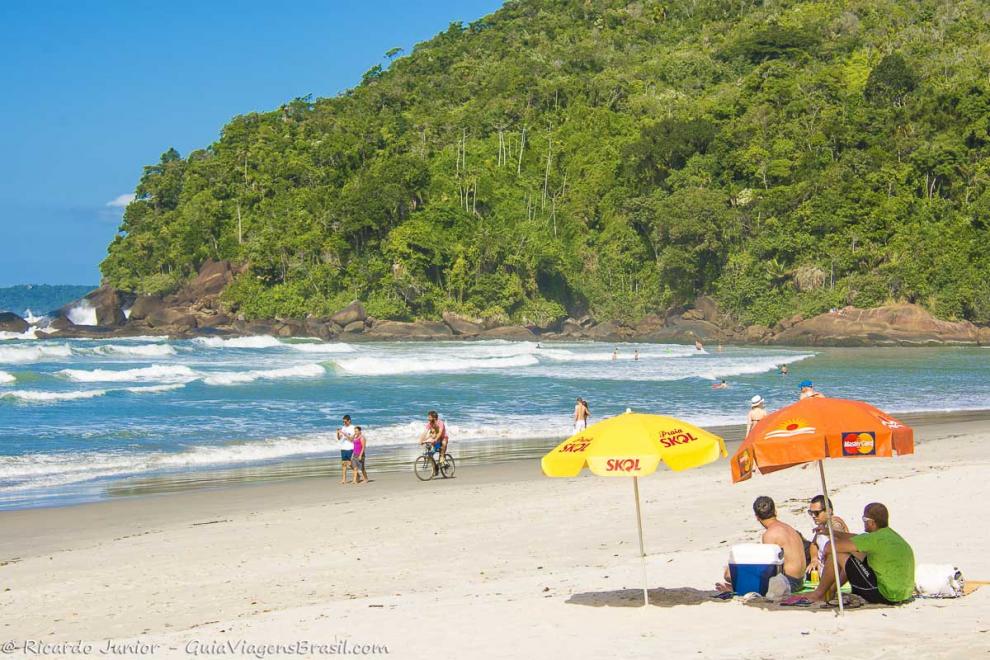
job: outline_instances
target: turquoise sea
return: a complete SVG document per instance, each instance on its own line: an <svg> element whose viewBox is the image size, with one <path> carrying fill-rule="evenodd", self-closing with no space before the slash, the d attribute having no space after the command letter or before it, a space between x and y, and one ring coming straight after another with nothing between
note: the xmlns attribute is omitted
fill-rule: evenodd
<svg viewBox="0 0 990 660"><path fill-rule="evenodd" d="M517 447L547 448L569 434L574 398L588 399L594 420L631 409L673 415L707 426L743 423L751 395L763 394L771 409L795 401L798 381L809 377L827 395L865 399L891 412L990 409L990 350L979 348L787 349L759 347L705 347L647 344L465 342L348 344L258 337L172 341L152 337L104 340L57 340L30 333L0 338L0 508L58 505L153 490L149 483L211 483L212 476L241 480L262 479L294 465L294 473L329 474L338 451L334 432L345 412L364 428L369 441L369 470L406 470L417 452L416 440L429 409L439 410L451 429L453 454L493 461L512 455ZM715 391L710 385L725 377L729 388ZM779 375L781 364L788 364L791 375Z"/></svg>

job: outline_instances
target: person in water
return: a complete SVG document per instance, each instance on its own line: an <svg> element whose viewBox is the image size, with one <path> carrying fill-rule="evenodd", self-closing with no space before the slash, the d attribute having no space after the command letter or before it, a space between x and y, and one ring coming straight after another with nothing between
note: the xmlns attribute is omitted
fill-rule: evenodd
<svg viewBox="0 0 990 660"><path fill-rule="evenodd" d="M720 382L716 383L712 385L712 389L726 389L728 388L728 384L725 379L721 379Z"/></svg>
<svg viewBox="0 0 990 660"><path fill-rule="evenodd" d="M613 351L611 358L613 362L614 361L617 360L618 353L618 349L616 347Z"/></svg>
<svg viewBox="0 0 990 660"><path fill-rule="evenodd" d="M337 429L336 433L341 453L341 483L347 483L347 474L348 468L352 467L352 461L354 444L353 440L356 427L351 424L351 417L345 414L342 419L343 425Z"/></svg>
<svg viewBox="0 0 990 660"><path fill-rule="evenodd" d="M779 371L780 375L785 376L789 374L789 370L787 365L786 364L779 366Z"/></svg>
<svg viewBox="0 0 990 660"><path fill-rule="evenodd" d="M353 441L352 467L353 471L353 484L368 483L368 478L365 465L367 443L360 426L356 426Z"/></svg>
<svg viewBox="0 0 990 660"><path fill-rule="evenodd" d="M576 433L587 428L588 419L590 416L590 411L587 402L580 397L577 397L573 417L573 427L574 433Z"/></svg>
<svg viewBox="0 0 990 660"><path fill-rule="evenodd" d="M637 348L634 353L634 361L638 361L640 356L639 351Z"/></svg>
<svg viewBox="0 0 990 660"><path fill-rule="evenodd" d="M800 392L799 400L810 398L824 398L825 395L815 390L812 380L804 380L799 384Z"/></svg>

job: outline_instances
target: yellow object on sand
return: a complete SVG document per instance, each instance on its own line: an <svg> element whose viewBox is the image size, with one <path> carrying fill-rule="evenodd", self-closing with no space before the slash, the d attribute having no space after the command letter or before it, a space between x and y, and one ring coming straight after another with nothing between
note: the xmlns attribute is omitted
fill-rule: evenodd
<svg viewBox="0 0 990 660"><path fill-rule="evenodd" d="M550 477L575 477L586 467L595 475L610 477L632 477L634 489L641 561L643 570L644 586L643 591L644 605L648 605L647 579L638 483L638 478L655 472L661 460L673 470L683 470L707 464L727 455L724 439L673 417L634 413L629 410L625 413L596 423L570 437L544 456L541 461L543 472Z"/></svg>
<svg viewBox="0 0 990 660"><path fill-rule="evenodd" d="M727 455L723 439L700 428L672 417L628 412L596 423L570 437L542 458L541 464L544 474L553 477L574 477L585 467L598 476L615 476L636 477L647 476L656 470L661 460L672 470L683 470L707 464Z"/></svg>

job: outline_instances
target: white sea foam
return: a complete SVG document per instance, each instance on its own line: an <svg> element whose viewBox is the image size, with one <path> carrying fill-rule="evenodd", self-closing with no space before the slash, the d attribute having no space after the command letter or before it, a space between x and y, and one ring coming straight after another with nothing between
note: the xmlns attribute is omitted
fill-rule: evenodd
<svg viewBox="0 0 990 660"><path fill-rule="evenodd" d="M170 384L165 384L146 386L136 386L123 388L124 391L135 393L157 393L177 390L185 387L185 383L172 383Z"/></svg>
<svg viewBox="0 0 990 660"><path fill-rule="evenodd" d="M93 326L97 325L97 315L96 310L88 300L82 299L74 306L67 311L66 316L74 325L86 325Z"/></svg>
<svg viewBox="0 0 990 660"><path fill-rule="evenodd" d="M296 366L267 370L252 370L240 372L216 372L204 376L203 382L209 385L230 385L243 384L259 380L287 379L292 378L311 378L323 376L326 372L324 367L319 364L305 364Z"/></svg>
<svg viewBox="0 0 990 660"><path fill-rule="evenodd" d="M187 382L198 378L199 374L187 366L181 365L163 365L155 364L147 367L123 370L111 370L99 369L91 370L63 369L57 373L76 382L141 382L152 381L175 382Z"/></svg>
<svg viewBox="0 0 990 660"><path fill-rule="evenodd" d="M494 358L468 358L450 357L444 358L429 356L413 356L400 358L386 357L362 357L336 360L335 364L339 370L353 375L375 376L413 374L420 373L467 372L479 370L512 369L527 367L539 364L537 358L530 354L512 357Z"/></svg>
<svg viewBox="0 0 990 660"><path fill-rule="evenodd" d="M144 357L162 357L175 355L176 351L171 345L158 343L160 344L146 344L124 345L110 344L97 347L90 350L91 353L101 355Z"/></svg>
<svg viewBox="0 0 990 660"><path fill-rule="evenodd" d="M258 336L236 337L231 338L211 337L202 337L193 339L194 343L213 348L265 348L280 347L285 345L276 338L268 335L260 335Z"/></svg>
<svg viewBox="0 0 990 660"><path fill-rule="evenodd" d="M37 325L47 317L43 316L36 316L30 308L26 309L23 317L26 322L31 325Z"/></svg>
<svg viewBox="0 0 990 660"><path fill-rule="evenodd" d="M16 377L9 373L4 371L0 371L0 385L8 385L13 383L16 381Z"/></svg>
<svg viewBox="0 0 990 660"><path fill-rule="evenodd" d="M313 353L335 354L344 353L352 353L356 351L354 347L345 343L322 343L300 342L293 342L291 343L283 343L284 346L300 352Z"/></svg>
<svg viewBox="0 0 990 660"><path fill-rule="evenodd" d="M37 332L40 332L39 328L32 326L22 333L18 333L9 331L0 331L0 341L13 340L32 340L37 339Z"/></svg>
<svg viewBox="0 0 990 660"><path fill-rule="evenodd" d="M10 398L17 399L28 402L52 402L94 398L105 395L108 391L100 389L92 390L59 392L55 392L32 390L16 390L0 392L0 398Z"/></svg>
<svg viewBox="0 0 990 660"><path fill-rule="evenodd" d="M72 353L71 349L67 344L49 345L35 345L26 345L0 346L0 363L19 363L34 362L49 359L70 357Z"/></svg>

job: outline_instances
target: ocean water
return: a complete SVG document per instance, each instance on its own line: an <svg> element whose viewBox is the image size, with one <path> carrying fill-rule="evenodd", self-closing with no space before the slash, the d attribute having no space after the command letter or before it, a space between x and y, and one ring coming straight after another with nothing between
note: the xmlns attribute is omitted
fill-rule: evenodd
<svg viewBox="0 0 990 660"><path fill-rule="evenodd" d="M593 421L629 409L673 415L705 426L743 423L751 395L762 394L771 409L795 401L798 381L809 377L827 395L865 399L891 412L990 409L990 350L978 348L862 349L695 348L691 346L646 344L468 342L351 344L255 337L172 341L152 337L104 340L57 340L30 333L0 337L0 508L57 505L140 491L133 485L166 478L203 481L208 474L237 474L243 480L284 465L310 464L316 472L329 472L339 454L334 432L345 412L364 428L369 441L369 469L409 469L428 409L439 409L451 432L453 452L495 461L520 441L549 447L568 435L575 396L589 400ZM729 388L714 391L711 384L724 377ZM781 364L789 364L790 376L779 375Z"/></svg>

